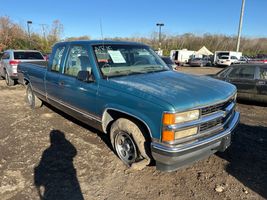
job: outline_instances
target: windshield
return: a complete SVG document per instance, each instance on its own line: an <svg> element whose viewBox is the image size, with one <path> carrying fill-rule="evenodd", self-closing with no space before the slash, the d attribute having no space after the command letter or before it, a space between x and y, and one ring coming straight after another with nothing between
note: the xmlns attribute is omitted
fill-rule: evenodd
<svg viewBox="0 0 267 200"><path fill-rule="evenodd" d="M93 48L97 61L99 67L102 74L106 77L122 76L134 74L139 74L155 72L164 71L169 70L165 63L156 55L154 51L149 48L145 46L133 45L94 45Z"/></svg>
<svg viewBox="0 0 267 200"><path fill-rule="evenodd" d="M20 51L18 52L14 52L14 59L25 60L44 60L43 55L42 57L41 53L37 52L31 52L27 51L23 52L24 51Z"/></svg>

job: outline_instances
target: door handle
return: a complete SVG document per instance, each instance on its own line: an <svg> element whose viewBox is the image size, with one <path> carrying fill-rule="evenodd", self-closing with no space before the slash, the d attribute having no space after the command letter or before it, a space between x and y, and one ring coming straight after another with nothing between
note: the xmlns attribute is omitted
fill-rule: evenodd
<svg viewBox="0 0 267 200"><path fill-rule="evenodd" d="M257 85L266 85L266 82L264 81L259 81L258 80Z"/></svg>

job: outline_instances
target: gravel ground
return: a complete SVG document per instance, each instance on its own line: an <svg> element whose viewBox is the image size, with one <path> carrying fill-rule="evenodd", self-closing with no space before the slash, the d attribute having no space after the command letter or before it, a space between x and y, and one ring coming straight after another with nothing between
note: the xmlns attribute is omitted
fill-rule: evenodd
<svg viewBox="0 0 267 200"><path fill-rule="evenodd" d="M2 79L0 86L0 199L41 199L45 192L47 199L107 199L111 200L132 199L267 199L267 109L266 105L238 103L237 108L241 113L241 121L233 138L233 143L226 152L213 155L188 167L169 173L164 173L156 170L154 165L147 167L141 171L132 171L127 169L111 150L108 139L105 135L46 105L34 111L30 110L25 103L24 99L25 91L24 87L18 85L10 88L6 87L5 83ZM180 67L179 71L198 74L210 74L218 72L219 68L200 68Z"/></svg>

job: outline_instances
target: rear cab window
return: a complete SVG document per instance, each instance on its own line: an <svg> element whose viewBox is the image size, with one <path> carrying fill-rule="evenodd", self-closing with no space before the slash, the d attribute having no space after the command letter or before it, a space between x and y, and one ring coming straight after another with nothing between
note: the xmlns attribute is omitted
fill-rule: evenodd
<svg viewBox="0 0 267 200"><path fill-rule="evenodd" d="M63 60L62 60L64 53L64 49L65 51L66 46L58 46L55 50L54 57L53 55L52 62L51 71L55 72L59 72L61 64Z"/></svg>

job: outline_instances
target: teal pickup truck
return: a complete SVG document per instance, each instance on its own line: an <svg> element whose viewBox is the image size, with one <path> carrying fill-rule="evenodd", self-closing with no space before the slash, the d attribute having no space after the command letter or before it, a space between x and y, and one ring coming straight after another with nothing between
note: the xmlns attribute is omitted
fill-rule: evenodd
<svg viewBox="0 0 267 200"><path fill-rule="evenodd" d="M108 135L115 152L122 161L128 166L137 165L141 163L147 165L155 159L157 169L164 171L171 171L208 156L218 151L223 151L231 144L231 134L239 122L239 113L235 111L236 97L236 87L230 84L204 76L188 75L170 70L155 52L149 47L141 43L108 41L74 41L72 42L63 42L55 44L48 62L21 63L18 67L19 82L26 86L26 98L31 108L41 106L42 101L49 103L66 113L99 130Z"/></svg>

